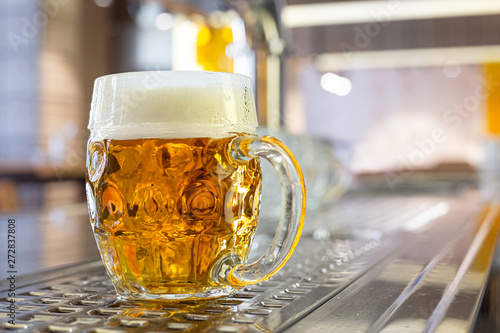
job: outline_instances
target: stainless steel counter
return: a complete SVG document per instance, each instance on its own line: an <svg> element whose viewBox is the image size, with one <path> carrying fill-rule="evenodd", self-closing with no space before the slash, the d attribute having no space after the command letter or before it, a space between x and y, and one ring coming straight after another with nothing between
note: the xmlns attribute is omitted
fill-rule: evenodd
<svg viewBox="0 0 500 333"><path fill-rule="evenodd" d="M492 269L500 224L498 207L482 203L476 192L464 190L450 194L382 194L378 192L348 195L329 210L308 215L304 234L290 262L270 281L245 288L232 297L197 303L130 302L117 300L100 261L96 260L96 251L87 217L82 206L60 207L65 213L44 212L40 221L28 221L27 215L16 215L19 252L19 262L15 298L8 298L9 281L6 268L1 267L0 298L0 327L7 331L17 330L40 332L113 332L129 331L148 332L173 331L202 332L469 332L485 326L490 331L495 328L493 313L496 303L496 269ZM260 235L255 239L255 257L272 238L267 235ZM15 325L9 324L9 305L16 304ZM1 228L0 239L6 244L6 228ZM51 221L59 215L58 225ZM489 273L493 274L487 289Z"/></svg>
<svg viewBox="0 0 500 333"><path fill-rule="evenodd" d="M498 207L487 207L480 204L474 195L469 194L459 198L432 198L425 199L434 204L401 224L398 233L389 237L387 241L395 246L393 250L364 275L349 285L336 296L286 331L293 332L313 331L318 332L383 332L467 332L473 330L477 313L490 270L497 239L499 225L498 216Z"/></svg>

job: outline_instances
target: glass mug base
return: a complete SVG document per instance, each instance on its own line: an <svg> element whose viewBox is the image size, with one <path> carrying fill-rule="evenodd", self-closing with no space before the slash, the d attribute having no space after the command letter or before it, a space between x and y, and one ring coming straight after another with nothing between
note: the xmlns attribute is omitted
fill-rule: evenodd
<svg viewBox="0 0 500 333"><path fill-rule="evenodd" d="M211 288L205 288L208 289L202 292L184 293L172 293L170 292L157 294L145 292L133 292L129 289L125 290L115 286L115 288L117 291L118 298L124 300L129 300L172 301L182 301L197 300L218 298L223 297L230 296L235 290L234 288L229 286L225 287Z"/></svg>
<svg viewBox="0 0 500 333"><path fill-rule="evenodd" d="M235 292L238 288L234 286L214 283L228 272L223 270L229 265L233 266L240 261L239 257L229 255L222 258L214 264L208 276L205 276L205 281L189 282L183 282L168 280L151 280L147 283L144 278L148 279L149 273L136 276L125 276L117 272L116 267L110 266L107 260L103 258L104 263L119 299L128 300L146 300L169 301L182 301L211 299L228 296Z"/></svg>

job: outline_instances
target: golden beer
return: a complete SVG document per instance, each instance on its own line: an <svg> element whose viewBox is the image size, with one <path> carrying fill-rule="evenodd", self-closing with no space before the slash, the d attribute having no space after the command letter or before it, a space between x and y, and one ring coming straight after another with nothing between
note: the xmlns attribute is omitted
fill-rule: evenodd
<svg viewBox="0 0 500 333"><path fill-rule="evenodd" d="M260 166L256 158L245 164L236 164L228 155L231 137L219 139L205 138L168 139L103 140L89 144L89 158L91 162L87 177L90 188L95 197L97 211L92 223L108 269L120 278L120 284L127 283L126 289L157 294L167 293L173 294L199 293L217 284L212 277L212 266L226 256L236 256L245 261L257 225L261 178Z"/></svg>
<svg viewBox="0 0 500 333"><path fill-rule="evenodd" d="M305 192L302 174L296 160L287 148L275 138L256 136L257 121L250 78L221 72L161 72L122 73L98 78L95 82L89 121L90 138L88 142L86 191L92 227L104 264L120 297L146 299L195 299L228 295L237 288L264 280L281 268L288 259L296 246L301 232L305 210ZM258 222L261 187L261 173L259 158L268 159L275 168L281 181L282 211L276 235L269 249L254 263L246 263Z"/></svg>

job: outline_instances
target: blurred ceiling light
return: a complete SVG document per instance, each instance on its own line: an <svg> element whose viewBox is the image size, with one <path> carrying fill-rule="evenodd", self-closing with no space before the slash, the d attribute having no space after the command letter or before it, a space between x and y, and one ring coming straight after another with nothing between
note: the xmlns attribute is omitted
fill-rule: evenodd
<svg viewBox="0 0 500 333"><path fill-rule="evenodd" d="M94 0L94 2L97 6L102 7L109 7L113 4L113 0Z"/></svg>
<svg viewBox="0 0 500 333"><path fill-rule="evenodd" d="M475 16L500 14L500 1L494 0L480 0L476 1L468 0L429 0L407 1L348 1L329 3L322 3L291 5L284 7L281 14L283 25L290 28L300 27L375 22L385 25L392 21L439 18L469 16Z"/></svg>
<svg viewBox="0 0 500 333"><path fill-rule="evenodd" d="M352 89L352 85L350 80L346 78L330 72L322 75L320 83L322 88L327 91L334 94L341 96L346 96Z"/></svg>
<svg viewBox="0 0 500 333"><path fill-rule="evenodd" d="M436 66L443 66L447 71L451 64L457 65L496 62L500 62L500 46L496 45L486 45L484 46L448 47L438 48L415 49L403 50L390 50L358 52L332 53L325 53L316 57L314 65L317 69L324 72L329 71L334 71L371 68L396 68L413 67Z"/></svg>
<svg viewBox="0 0 500 333"><path fill-rule="evenodd" d="M160 30L169 30L173 27L174 19L173 15L169 13L163 12L165 13L161 13L156 16L155 23L156 27Z"/></svg>

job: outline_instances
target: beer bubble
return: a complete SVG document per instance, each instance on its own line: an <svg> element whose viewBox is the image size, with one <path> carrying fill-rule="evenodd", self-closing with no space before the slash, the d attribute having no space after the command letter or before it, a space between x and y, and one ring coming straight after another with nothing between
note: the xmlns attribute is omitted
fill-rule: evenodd
<svg viewBox="0 0 500 333"><path fill-rule="evenodd" d="M90 148L89 149L87 160L87 166L89 181L93 182L97 181L103 173L106 163L106 150L103 143L99 141L96 141L89 144Z"/></svg>

